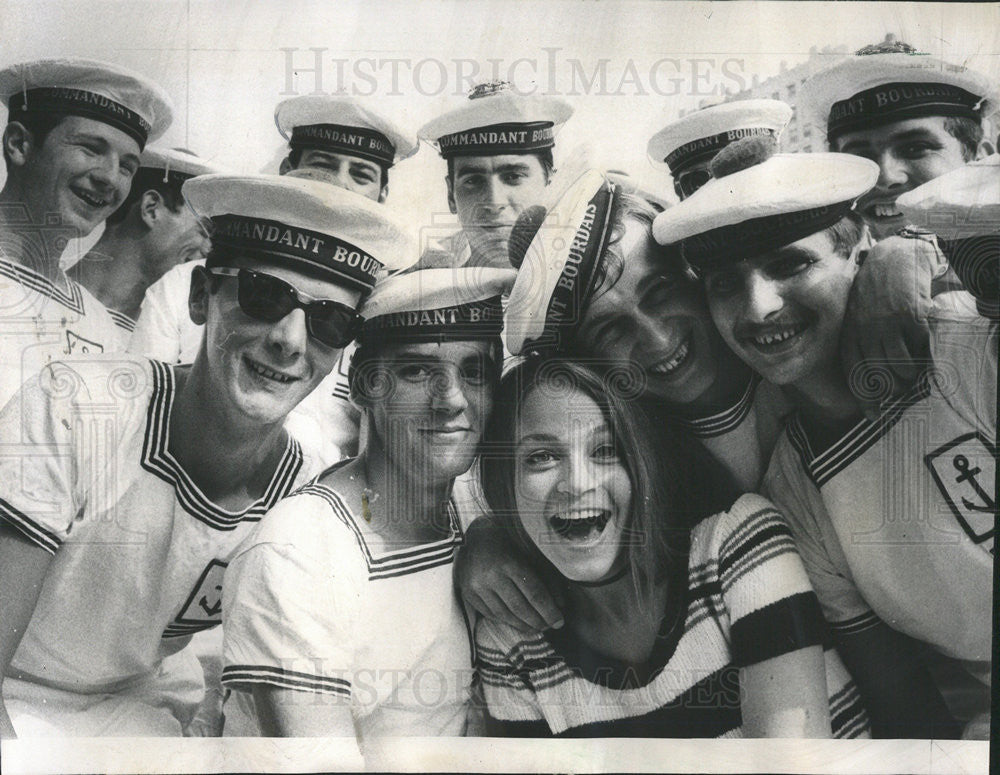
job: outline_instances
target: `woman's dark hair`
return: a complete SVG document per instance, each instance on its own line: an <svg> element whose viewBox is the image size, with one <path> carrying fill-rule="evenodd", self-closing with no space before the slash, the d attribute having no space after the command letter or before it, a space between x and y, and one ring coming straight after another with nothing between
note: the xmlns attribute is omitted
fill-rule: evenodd
<svg viewBox="0 0 1000 775"><path fill-rule="evenodd" d="M516 512L516 466L515 451L521 407L534 390L569 400L577 390L597 403L611 431L620 460L628 473L632 489L631 512L623 538L627 543L629 564L640 600L649 600L656 581L685 571L689 530L701 519L729 507L737 495L723 471L692 438L650 412L650 407L636 398L633 385L623 385L570 359L530 357L510 369L501 379L493 412L484 434L480 462L482 493L491 512L517 544L534 560L546 579L562 579L524 530Z"/></svg>

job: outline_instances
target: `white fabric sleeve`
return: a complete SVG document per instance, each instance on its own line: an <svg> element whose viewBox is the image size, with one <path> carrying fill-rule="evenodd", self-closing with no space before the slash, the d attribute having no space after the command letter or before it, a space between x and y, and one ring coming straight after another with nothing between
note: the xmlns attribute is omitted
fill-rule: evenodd
<svg viewBox="0 0 1000 775"><path fill-rule="evenodd" d="M115 355L86 357L73 362L53 362L27 381L0 413L0 436L4 441L0 464L0 519L52 554L65 540L75 519L83 516L88 499L100 503L108 495L94 488L113 486L103 472L115 465L114 454L119 442L106 438L110 419L119 430L126 427L129 415L144 408L147 396L143 388L150 376L145 361L132 361ZM107 454L94 455L94 450L104 450ZM108 407L114 407L113 416L109 417Z"/></svg>
<svg viewBox="0 0 1000 775"><path fill-rule="evenodd" d="M171 364L178 363L182 349L182 327L188 323L187 292L193 267L187 264L181 264L170 270L146 290L136 325L128 345L129 352Z"/></svg>
<svg viewBox="0 0 1000 775"><path fill-rule="evenodd" d="M820 494L803 469L800 461L787 436L783 435L779 441L764 480L762 491L778 508L791 529L798 551L813 588L819 599L825 618L833 626L872 619L874 614L856 587Z"/></svg>
<svg viewBox="0 0 1000 775"><path fill-rule="evenodd" d="M350 697L355 625L352 600L358 600L361 593L336 555L323 557L322 547L330 545L323 536L315 535L312 547L301 540L283 540L280 527L291 523L322 524L303 512L325 506L315 496L299 495L283 500L262 520L261 527L228 566L223 586L224 645L222 682L226 687L246 690L254 683L301 691ZM293 530L291 538L302 538L302 530Z"/></svg>

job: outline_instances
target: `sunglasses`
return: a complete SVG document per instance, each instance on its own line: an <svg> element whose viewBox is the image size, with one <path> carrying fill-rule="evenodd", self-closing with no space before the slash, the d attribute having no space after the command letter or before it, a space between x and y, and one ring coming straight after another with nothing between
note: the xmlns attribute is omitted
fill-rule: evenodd
<svg viewBox="0 0 1000 775"><path fill-rule="evenodd" d="M690 196L707 183L712 177L710 172L706 167L679 174L675 179L676 184L680 194L685 198Z"/></svg>
<svg viewBox="0 0 1000 775"><path fill-rule="evenodd" d="M314 298L300 292L292 285L275 276L245 268L216 267L206 271L211 275L223 277L236 277L238 281L238 303L243 313L256 320L272 323L278 322L296 309L302 309L305 313L307 333L321 343L332 348L343 348L355 339L361 328L362 318L354 309L338 301Z"/></svg>

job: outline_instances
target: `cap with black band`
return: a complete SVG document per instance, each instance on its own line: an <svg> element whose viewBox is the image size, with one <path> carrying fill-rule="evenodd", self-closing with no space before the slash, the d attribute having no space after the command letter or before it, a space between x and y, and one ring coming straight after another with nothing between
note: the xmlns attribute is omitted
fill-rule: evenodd
<svg viewBox="0 0 1000 775"><path fill-rule="evenodd" d="M478 85L471 91L465 104L427 123L418 132L419 137L435 145L443 158L531 153L553 148L555 136L561 126L572 115L573 109L561 99L537 95L524 95L516 93L508 82L493 82Z"/></svg>
<svg viewBox="0 0 1000 775"><path fill-rule="evenodd" d="M592 292L600 259L611 237L613 207L621 190L598 170L588 170L572 183L546 213L539 213L540 208L532 208L522 214L512 233L511 245L524 255L511 255L512 262L520 267L511 292L505 316L505 337L507 349L514 354L555 351L565 347L579 322Z"/></svg>
<svg viewBox="0 0 1000 775"><path fill-rule="evenodd" d="M387 168L416 152L418 146L415 138L379 112L347 95L306 95L286 100L278 104L275 110L275 122L281 135L286 138L293 149L317 148L367 159Z"/></svg>
<svg viewBox="0 0 1000 775"><path fill-rule="evenodd" d="M140 149L163 134L171 123L173 110L170 98L162 88L146 77L112 64L87 59L47 59L15 64L0 70L0 97L8 109L8 121L17 121L19 117L29 115L73 115L102 122L124 133L136 141Z"/></svg>
<svg viewBox="0 0 1000 775"><path fill-rule="evenodd" d="M750 136L768 135L778 138L792 116L792 108L784 102L770 99L756 99L734 101L708 107L689 114L666 125L650 138L646 152L654 165L665 165L675 177L697 164L707 162L724 147L737 140Z"/></svg>
<svg viewBox="0 0 1000 775"><path fill-rule="evenodd" d="M998 92L995 83L981 73L922 54L903 44L890 42L866 48L809 78L800 89L799 104L804 120L825 130L830 144L844 134L905 120L933 116L968 118L979 122L998 110Z"/></svg>
<svg viewBox="0 0 1000 775"><path fill-rule="evenodd" d="M389 217L384 207L358 194L318 181L285 176L213 174L190 178L181 191L197 214L211 218L213 224L212 249L206 267L229 265L231 256L247 255L290 264L324 279L364 292L370 292L382 270L401 270L416 261L416 251L404 228Z"/></svg>
<svg viewBox="0 0 1000 775"><path fill-rule="evenodd" d="M695 194L657 216L653 225L653 236L660 245L678 244L684 260L698 273L751 258L792 243L835 224L851 211L856 200L873 187L879 175L878 166L869 160L854 155L825 153L768 155L769 146L747 138L731 145L713 160L713 178Z"/></svg>
<svg viewBox="0 0 1000 775"><path fill-rule="evenodd" d="M425 269L381 279L372 293L359 310L365 319L358 341L361 346L385 342L435 342L461 340L499 339L503 324L501 297L507 293L514 281L515 271L511 269L457 267Z"/></svg>

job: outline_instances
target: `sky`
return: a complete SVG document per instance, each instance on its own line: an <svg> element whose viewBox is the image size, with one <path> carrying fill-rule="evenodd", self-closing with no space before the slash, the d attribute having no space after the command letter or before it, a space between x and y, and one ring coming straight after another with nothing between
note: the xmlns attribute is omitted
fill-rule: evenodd
<svg viewBox="0 0 1000 775"><path fill-rule="evenodd" d="M754 73L765 79L808 58L810 47L847 45L849 51L883 39L889 32L931 54L1000 76L1000 4L765 2L616 2L612 0L487 0L227 2L164 0L157 2L63 2L0 0L0 65L42 57L81 56L112 61L154 77L175 100L175 121L160 144L185 147L235 172L276 171L284 145L273 124L273 106L290 95L344 90L375 102L378 108L414 132L425 122L463 100L470 84L498 76L512 81L522 91L560 96L576 110L557 138L556 166L586 164L629 171L645 189L669 196L669 176L649 164L644 151L649 137L683 110L750 83ZM447 209L443 161L427 145L393 170L388 205L428 234L450 231L454 222Z"/></svg>

